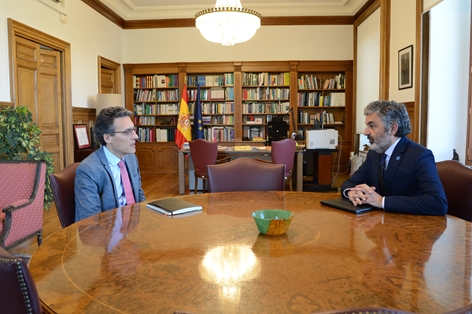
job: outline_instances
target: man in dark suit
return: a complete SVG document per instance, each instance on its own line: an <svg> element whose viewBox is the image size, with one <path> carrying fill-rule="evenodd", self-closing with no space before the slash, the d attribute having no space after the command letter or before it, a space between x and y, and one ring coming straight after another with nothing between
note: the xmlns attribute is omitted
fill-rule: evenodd
<svg viewBox="0 0 472 314"><path fill-rule="evenodd" d="M438 175L434 158L432 152L424 147L410 140L405 136L410 133L411 129L408 113L404 105L391 101L373 101L364 110L366 128L364 132L371 145L365 161L357 171L353 173L349 179L344 182L341 188L342 197L349 198L354 205L367 204L383 209L387 212L394 212L427 215L445 215L447 211L447 201L444 190Z"/></svg>
<svg viewBox="0 0 472 314"><path fill-rule="evenodd" d="M145 197L141 185L141 180L138 162L135 153L135 144L138 137L133 123L130 118L132 112L122 107L111 107L101 110L94 124L94 134L101 145L100 149L94 152L81 162L76 171L75 186L76 221L80 220L101 212L129 204L145 201ZM128 174L124 174L129 180L123 179L120 169L122 162ZM130 195L126 194L126 184L125 180L130 182Z"/></svg>

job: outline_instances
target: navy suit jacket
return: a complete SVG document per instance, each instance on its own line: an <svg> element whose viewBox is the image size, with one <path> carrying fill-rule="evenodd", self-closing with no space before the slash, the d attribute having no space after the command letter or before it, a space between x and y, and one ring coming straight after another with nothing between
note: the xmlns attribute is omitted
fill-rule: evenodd
<svg viewBox="0 0 472 314"><path fill-rule="evenodd" d="M77 169L74 188L76 209L75 210L76 216L75 220L78 221L98 213L119 207L119 205L117 193L109 163L102 147L91 154L81 162ZM124 157L126 165L136 202L140 202L145 201L144 193L141 186L141 180L138 162L135 154L129 154Z"/></svg>
<svg viewBox="0 0 472 314"><path fill-rule="evenodd" d="M445 215L447 211L447 201L444 190L438 175L435 161L432 152L424 147L410 140L406 136L400 139L391 156L384 176L385 190L384 210L387 212L393 212L428 215ZM359 184L366 184L370 186L375 186L377 192L380 194L380 187L378 174L381 155L371 149L368 153L365 161L356 172L353 173L349 179L344 182L341 188L341 195L345 189L354 187Z"/></svg>

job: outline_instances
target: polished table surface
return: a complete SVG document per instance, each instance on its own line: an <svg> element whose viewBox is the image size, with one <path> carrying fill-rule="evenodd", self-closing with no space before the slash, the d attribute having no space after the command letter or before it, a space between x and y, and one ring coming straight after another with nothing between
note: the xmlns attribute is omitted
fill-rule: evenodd
<svg viewBox="0 0 472 314"><path fill-rule="evenodd" d="M178 311L197 313L311 313L319 311L364 306L390 307L420 313L441 313L465 306L471 302L471 253L472 223L450 216L436 217L386 213L377 211L358 216L320 205L319 200L339 196L333 193L281 192L240 192L188 195L179 197L203 206L203 211L194 215L171 218L147 208L143 203L109 211L74 224L60 231L44 242L32 256L30 268L46 312L69 313L171 313ZM252 211L265 208L291 209L295 215L287 234L280 236L260 235L251 216Z"/></svg>

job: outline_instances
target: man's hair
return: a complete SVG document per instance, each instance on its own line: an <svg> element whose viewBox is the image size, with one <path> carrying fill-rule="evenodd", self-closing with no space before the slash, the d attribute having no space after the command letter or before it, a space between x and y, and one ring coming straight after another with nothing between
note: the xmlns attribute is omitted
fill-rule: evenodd
<svg viewBox="0 0 472 314"><path fill-rule="evenodd" d="M115 135L114 122L115 119L125 117L132 117L132 112L120 106L110 107L102 109L96 119L94 126L94 133L96 140L104 147L106 143L103 137L105 133L106 134Z"/></svg>
<svg viewBox="0 0 472 314"><path fill-rule="evenodd" d="M391 130L394 123L398 124L398 129L395 135L397 137L402 137L407 135L411 132L411 128L410 121L408 113L404 104L393 101L380 100L378 101L374 101L370 103L365 107L364 111L364 115L368 115L373 113L377 113L380 118L385 126L387 132Z"/></svg>

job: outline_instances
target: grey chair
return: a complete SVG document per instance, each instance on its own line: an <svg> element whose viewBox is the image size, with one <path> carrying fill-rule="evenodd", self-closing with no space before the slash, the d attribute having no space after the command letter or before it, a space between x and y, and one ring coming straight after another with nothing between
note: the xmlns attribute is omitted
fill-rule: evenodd
<svg viewBox="0 0 472 314"><path fill-rule="evenodd" d="M238 158L227 163L216 165L208 165L208 174L209 192L251 191L283 191L285 178L285 164L273 164L265 163L249 158Z"/></svg>
<svg viewBox="0 0 472 314"><path fill-rule="evenodd" d="M436 165L440 179L444 188L448 204L447 214L455 216L468 221L472 221L472 169L455 160L446 160L435 163Z"/></svg>

